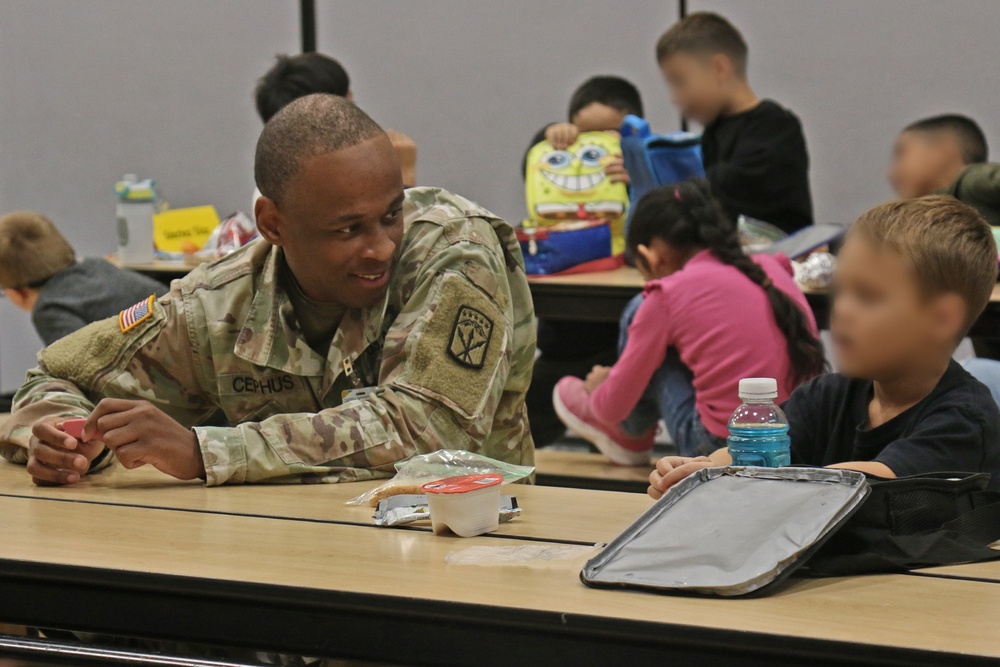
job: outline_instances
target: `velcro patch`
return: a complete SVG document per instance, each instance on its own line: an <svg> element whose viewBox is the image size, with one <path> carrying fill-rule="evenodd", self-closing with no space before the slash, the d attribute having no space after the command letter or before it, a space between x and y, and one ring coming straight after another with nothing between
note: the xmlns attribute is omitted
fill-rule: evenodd
<svg viewBox="0 0 1000 667"><path fill-rule="evenodd" d="M395 382L444 402L466 418L474 418L491 398L499 395L504 387L494 387L497 376L503 378L501 366L506 367L508 324L504 314L492 299L460 273L444 272L436 291L427 298L434 306L432 316L412 333L414 343L404 371Z"/></svg>
<svg viewBox="0 0 1000 667"><path fill-rule="evenodd" d="M462 305L459 309L455 319L448 348L449 355L461 365L474 369L479 369L483 368L491 340L494 326L494 321L480 311L467 305Z"/></svg>
<svg viewBox="0 0 1000 667"><path fill-rule="evenodd" d="M153 302L156 298L154 294L146 299L122 311L119 315L118 321L121 332L124 333L130 330L151 316L153 312Z"/></svg>

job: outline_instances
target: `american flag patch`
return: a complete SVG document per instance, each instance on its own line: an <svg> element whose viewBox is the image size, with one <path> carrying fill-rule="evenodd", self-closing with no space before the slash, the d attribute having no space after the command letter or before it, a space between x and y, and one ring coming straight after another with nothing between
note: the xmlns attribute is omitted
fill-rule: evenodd
<svg viewBox="0 0 1000 667"><path fill-rule="evenodd" d="M119 324L122 333L127 332L146 319L152 314L152 305L156 295L152 295L146 299L121 312L119 316Z"/></svg>

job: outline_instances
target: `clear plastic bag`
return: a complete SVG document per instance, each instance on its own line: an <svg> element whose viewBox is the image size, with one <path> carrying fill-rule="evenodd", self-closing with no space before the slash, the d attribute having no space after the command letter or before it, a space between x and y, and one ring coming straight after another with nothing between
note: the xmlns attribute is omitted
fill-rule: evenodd
<svg viewBox="0 0 1000 667"><path fill-rule="evenodd" d="M201 259L208 261L223 257L239 249L257 236L256 226L245 213L237 211L221 221L211 235L203 248L196 254Z"/></svg>
<svg viewBox="0 0 1000 667"><path fill-rule="evenodd" d="M454 476L493 473L502 475L506 484L526 478L534 471L534 467L515 465L463 450L440 450L424 455L420 455L396 465L397 471L396 476L379 486L348 501L348 505L365 505L376 507L380 500L400 494L423 494L422 486L427 483Z"/></svg>

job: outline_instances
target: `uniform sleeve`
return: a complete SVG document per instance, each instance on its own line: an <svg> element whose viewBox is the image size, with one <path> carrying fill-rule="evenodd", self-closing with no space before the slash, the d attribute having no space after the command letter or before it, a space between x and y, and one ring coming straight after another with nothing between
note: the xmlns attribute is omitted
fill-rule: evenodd
<svg viewBox="0 0 1000 667"><path fill-rule="evenodd" d="M32 323L45 345L51 345L60 339L84 327L89 323L83 317L69 309L57 304L43 305L32 313Z"/></svg>
<svg viewBox="0 0 1000 667"><path fill-rule="evenodd" d="M385 336L378 386L373 395L313 414L284 414L230 428L216 427L196 428L204 459L207 484L303 481L340 482L391 476L395 464L414 455L445 448L470 450L498 459L511 459L514 452L483 450L506 385L513 354L513 317L505 266L498 247L460 240L426 261L414 277L413 290Z"/></svg>
<svg viewBox="0 0 1000 667"><path fill-rule="evenodd" d="M24 462L32 427L37 421L51 417L85 417L92 411L97 401L104 397L147 400L187 427L204 421L216 408L202 393L196 348L191 342L181 292L172 292L167 296L153 302L147 311L137 311L129 326L123 326L118 316L94 323L58 341L40 352L38 367L29 372L25 383L15 395L13 413L0 434L0 453L10 461Z"/></svg>
<svg viewBox="0 0 1000 667"><path fill-rule="evenodd" d="M912 433L887 445L874 460L887 466L899 477L934 472L984 472L986 457L985 431L979 421L960 406L945 405L923 418Z"/></svg>

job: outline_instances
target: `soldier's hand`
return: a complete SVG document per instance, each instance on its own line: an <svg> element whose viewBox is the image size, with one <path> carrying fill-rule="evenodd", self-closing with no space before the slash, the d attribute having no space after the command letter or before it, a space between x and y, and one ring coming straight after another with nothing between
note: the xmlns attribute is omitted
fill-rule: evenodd
<svg viewBox="0 0 1000 667"><path fill-rule="evenodd" d="M204 465L199 445L194 432L180 424L165 413L146 401L105 398L97 405L87 422L86 432L96 431L101 433L104 442L124 467L131 469L148 464L169 475L184 480L194 479L205 476Z"/></svg>
<svg viewBox="0 0 1000 667"><path fill-rule="evenodd" d="M78 483L89 469L90 464L104 449L104 445L98 441L82 442L62 430L63 419L57 417L39 421L32 427L32 436L29 442L29 457L26 469L37 485L64 485Z"/></svg>
<svg viewBox="0 0 1000 667"><path fill-rule="evenodd" d="M545 135L546 140L557 150L563 150L567 148L576 141L579 135L579 130L573 123L556 123L546 128Z"/></svg>

